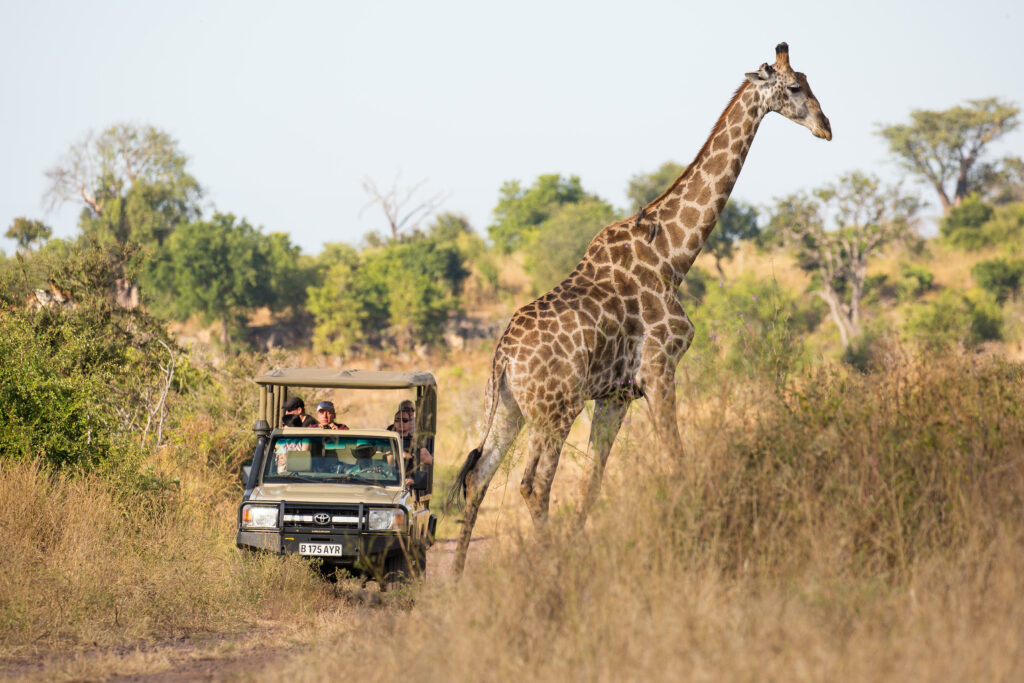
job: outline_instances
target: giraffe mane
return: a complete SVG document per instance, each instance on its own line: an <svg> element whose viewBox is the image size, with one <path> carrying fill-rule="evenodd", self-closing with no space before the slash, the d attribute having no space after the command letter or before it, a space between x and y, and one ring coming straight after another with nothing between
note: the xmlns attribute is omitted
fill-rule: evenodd
<svg viewBox="0 0 1024 683"><path fill-rule="evenodd" d="M750 83L744 80L738 87L725 107L702 146L693 159L683 172L667 189L645 207L652 207L660 202L680 185L689 178L695 166L695 162L705 154L713 138L720 133L725 125L726 114L738 100Z"/></svg>

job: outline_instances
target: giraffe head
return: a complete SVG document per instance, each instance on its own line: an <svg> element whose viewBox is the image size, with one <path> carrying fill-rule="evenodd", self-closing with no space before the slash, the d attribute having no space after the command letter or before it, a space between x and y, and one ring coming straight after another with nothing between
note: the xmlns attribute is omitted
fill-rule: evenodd
<svg viewBox="0 0 1024 683"><path fill-rule="evenodd" d="M831 140L832 134L829 120L823 113L819 103L811 90L805 74L793 70L789 62L788 45L784 42L776 46L776 59L774 65L762 64L758 71L745 74L747 79L755 86L757 92L770 111L775 111L795 122L806 127L817 137Z"/></svg>

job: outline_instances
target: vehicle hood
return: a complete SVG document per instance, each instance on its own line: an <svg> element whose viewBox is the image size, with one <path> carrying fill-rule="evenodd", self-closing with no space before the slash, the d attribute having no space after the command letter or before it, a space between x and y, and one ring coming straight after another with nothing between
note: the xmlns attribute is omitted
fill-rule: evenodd
<svg viewBox="0 0 1024 683"><path fill-rule="evenodd" d="M304 483L267 483L255 488L250 496L249 501L292 501L296 502L389 504L402 503L408 494L402 489L347 483Z"/></svg>

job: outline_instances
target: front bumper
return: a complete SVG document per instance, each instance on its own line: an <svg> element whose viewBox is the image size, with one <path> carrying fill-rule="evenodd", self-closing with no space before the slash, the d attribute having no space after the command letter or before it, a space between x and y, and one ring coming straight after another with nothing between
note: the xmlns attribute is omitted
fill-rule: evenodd
<svg viewBox="0 0 1024 683"><path fill-rule="evenodd" d="M398 551L408 551L408 535L397 532L333 532L329 534L285 531L239 531L236 538L236 545L243 549L266 551L275 554L298 554L300 543L337 544L342 545L342 556L324 556L320 558L327 564L353 565L364 559L380 558Z"/></svg>

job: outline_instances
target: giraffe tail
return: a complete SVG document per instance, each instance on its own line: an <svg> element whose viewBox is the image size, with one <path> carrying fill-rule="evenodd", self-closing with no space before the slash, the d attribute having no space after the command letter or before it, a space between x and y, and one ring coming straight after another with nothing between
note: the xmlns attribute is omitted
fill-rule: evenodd
<svg viewBox="0 0 1024 683"><path fill-rule="evenodd" d="M466 460L448 491L445 509L462 509L466 502L466 479L478 462L483 452L483 448L491 429L499 398L498 393L501 381L505 371L505 362L495 362L489 382L487 393L490 401L489 414L480 446L470 451Z"/></svg>

